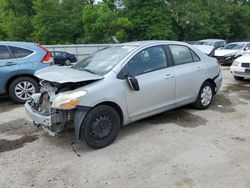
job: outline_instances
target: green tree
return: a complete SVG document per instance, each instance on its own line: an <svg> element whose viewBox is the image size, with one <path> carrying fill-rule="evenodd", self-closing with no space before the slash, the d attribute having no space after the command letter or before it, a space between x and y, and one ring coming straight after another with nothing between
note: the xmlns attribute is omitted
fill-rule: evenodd
<svg viewBox="0 0 250 188"><path fill-rule="evenodd" d="M20 0L1 0L0 9L1 14L0 21L1 24L0 29L0 37L4 40L15 40L17 41L30 40L30 34L32 33L33 29L31 22L31 18L35 13L32 7L34 5L33 4L32 0L28 0L24 1Z"/></svg>
<svg viewBox="0 0 250 188"><path fill-rule="evenodd" d="M116 8L113 4L115 2L108 1L104 1L104 2L96 4L90 4L85 6L83 14L84 30L84 36L85 34L84 41L86 43L110 43L114 42L114 38L117 38L118 41L122 42L127 40L127 35L125 29L129 28L131 24L127 18L118 16L118 14Z"/></svg>
<svg viewBox="0 0 250 188"><path fill-rule="evenodd" d="M125 8L121 11L123 16L128 18L132 25L127 31L129 40L138 40L161 39L176 39L176 35L173 30L171 18L170 11L167 7L167 5L164 0L146 0L142 1L138 0L124 0L124 4Z"/></svg>
<svg viewBox="0 0 250 188"><path fill-rule="evenodd" d="M35 0L34 3L34 7L36 14L33 19L32 23L34 27L34 31L32 35L34 40L43 44L59 44L72 43L76 43L77 39L82 37L83 32L82 29L82 12L84 4L82 0Z"/></svg>

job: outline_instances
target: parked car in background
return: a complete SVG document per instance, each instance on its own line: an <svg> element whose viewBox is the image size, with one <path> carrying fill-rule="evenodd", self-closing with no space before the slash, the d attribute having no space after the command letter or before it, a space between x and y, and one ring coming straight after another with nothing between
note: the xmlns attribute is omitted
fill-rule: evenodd
<svg viewBox="0 0 250 188"><path fill-rule="evenodd" d="M250 78L250 54L248 54L243 56L242 56L234 60L234 61L230 68L231 73L233 74L235 79L238 80L244 80L246 78Z"/></svg>
<svg viewBox="0 0 250 188"><path fill-rule="evenodd" d="M213 57L214 55L215 50L219 48L222 48L226 46L226 41L221 39L204 39L206 40L201 40L196 42L194 45L194 46L209 56Z"/></svg>
<svg viewBox="0 0 250 188"><path fill-rule="evenodd" d="M200 45L211 46L215 48L215 49L222 48L226 46L226 41L221 39L206 39L198 41L194 44L196 45Z"/></svg>
<svg viewBox="0 0 250 188"><path fill-rule="evenodd" d="M31 97L34 93L39 92L39 81L34 75L35 71L53 65L53 60L50 52L45 48L38 44L33 43L21 42L0 42L0 94L9 94L10 97L17 102L23 103Z"/></svg>
<svg viewBox="0 0 250 188"><path fill-rule="evenodd" d="M64 65L68 66L72 64L70 63L77 62L77 58L75 54L71 54L66 52L58 51L53 51L51 52L54 59L54 63L58 65Z"/></svg>
<svg viewBox="0 0 250 188"><path fill-rule="evenodd" d="M42 80L41 93L33 95L31 99L25 105L26 112L36 125L40 126L53 135L63 130L66 122L73 121L74 123L76 140L84 139L89 146L93 148L101 148L110 144L117 136L121 127L132 122L172 109L191 103L198 109L205 109L209 107L215 94L217 93L221 86L222 80L220 66L215 58L209 57L192 46L182 42L164 41L145 41L120 44L115 46L108 47L89 56L71 67L52 67L41 70L36 73L36 76Z"/></svg>
<svg viewBox="0 0 250 188"><path fill-rule="evenodd" d="M207 55L211 57L215 56L214 55L215 48L213 46L203 45L192 45Z"/></svg>
<svg viewBox="0 0 250 188"><path fill-rule="evenodd" d="M243 55L250 53L250 42L236 42L234 43L230 43L225 46L225 48L221 49L217 49L214 54L214 55L221 64L226 64L231 65L235 59Z"/></svg>

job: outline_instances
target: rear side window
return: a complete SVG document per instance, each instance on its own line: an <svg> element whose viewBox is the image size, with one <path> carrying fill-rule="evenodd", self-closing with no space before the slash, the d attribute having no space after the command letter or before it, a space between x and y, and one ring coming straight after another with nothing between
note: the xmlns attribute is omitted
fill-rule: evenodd
<svg viewBox="0 0 250 188"><path fill-rule="evenodd" d="M169 47L172 53L175 64L175 65L179 65L191 63L195 62L200 61L200 59L197 55L197 54L187 47L186 46L178 45L169 45Z"/></svg>
<svg viewBox="0 0 250 188"><path fill-rule="evenodd" d="M17 47L10 47L11 50L16 58L22 58L28 56L33 53L33 51Z"/></svg>
<svg viewBox="0 0 250 188"><path fill-rule="evenodd" d="M11 56L6 46L0 45L0 60L9 59Z"/></svg>

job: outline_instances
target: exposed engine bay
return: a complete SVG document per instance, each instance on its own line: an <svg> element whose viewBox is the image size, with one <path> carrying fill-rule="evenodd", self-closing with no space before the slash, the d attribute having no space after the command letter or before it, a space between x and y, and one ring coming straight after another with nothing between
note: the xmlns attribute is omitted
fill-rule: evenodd
<svg viewBox="0 0 250 188"><path fill-rule="evenodd" d="M40 83L41 87L40 89L40 93L34 94L31 99L28 103L31 107L34 110L40 114L44 116L50 116L51 118L51 125L46 127L45 127L49 132L52 135L56 133L58 133L64 130L66 123L72 121L74 116L74 109L58 109L54 108L53 103L53 102L56 98L58 94L65 92L74 90L81 87L89 84L95 81L95 80L79 82L77 83L65 83L61 84L59 83L42 80ZM34 124L39 127L40 126L47 126L38 122L34 121Z"/></svg>

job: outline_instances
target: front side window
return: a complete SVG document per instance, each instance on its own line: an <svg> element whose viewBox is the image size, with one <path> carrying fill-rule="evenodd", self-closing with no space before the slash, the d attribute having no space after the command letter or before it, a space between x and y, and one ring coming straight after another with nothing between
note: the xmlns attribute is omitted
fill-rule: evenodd
<svg viewBox="0 0 250 188"><path fill-rule="evenodd" d="M172 53L175 64L176 65L180 65L184 64L191 63L195 62L200 61L200 58L191 50L187 47L186 46L178 45L169 45L169 47Z"/></svg>
<svg viewBox="0 0 250 188"><path fill-rule="evenodd" d="M135 76L150 72L164 68L168 67L167 66L167 60L164 48L161 46L154 46L156 47L151 47L144 50L143 50L134 56L128 63L125 68L127 73L133 76Z"/></svg>
<svg viewBox="0 0 250 188"><path fill-rule="evenodd" d="M11 47L10 48L12 52L16 58L22 58L28 56L33 53L33 51L22 48L9 46Z"/></svg>
<svg viewBox="0 0 250 188"><path fill-rule="evenodd" d="M128 45L125 45L121 46L115 46L106 48L95 53L90 55L71 67L71 68L76 69L82 71L87 71L96 74L100 75L104 75L114 68L127 54L137 47L138 46Z"/></svg>
<svg viewBox="0 0 250 188"><path fill-rule="evenodd" d="M0 60L9 59L11 57L9 52L6 46L0 45Z"/></svg>

